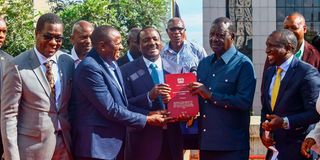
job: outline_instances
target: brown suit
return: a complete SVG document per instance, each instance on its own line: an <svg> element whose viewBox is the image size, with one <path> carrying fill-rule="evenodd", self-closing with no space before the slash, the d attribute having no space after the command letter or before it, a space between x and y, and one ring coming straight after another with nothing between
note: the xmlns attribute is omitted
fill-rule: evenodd
<svg viewBox="0 0 320 160"><path fill-rule="evenodd" d="M302 58L302 62L303 61L310 64L316 68L317 68L318 71L320 71L320 54L317 49L306 41L305 40L304 50ZM270 65L267 59L266 59L264 67L264 73L265 71L269 66L270 68Z"/></svg>

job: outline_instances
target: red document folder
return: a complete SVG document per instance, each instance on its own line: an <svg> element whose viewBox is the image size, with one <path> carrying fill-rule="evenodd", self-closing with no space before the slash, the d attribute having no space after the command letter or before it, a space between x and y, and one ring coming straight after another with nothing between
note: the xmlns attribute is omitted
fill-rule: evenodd
<svg viewBox="0 0 320 160"><path fill-rule="evenodd" d="M170 116L174 117L178 117L180 114L184 112L186 114L190 116L195 116L198 114L199 110L198 96L197 95L193 96L191 95L187 86L189 83L197 81L196 80L196 76L192 73L184 73L182 74L169 74L165 75L165 79L166 83L170 85L171 91L171 99L168 104L167 107L168 107L168 111L171 112Z"/></svg>

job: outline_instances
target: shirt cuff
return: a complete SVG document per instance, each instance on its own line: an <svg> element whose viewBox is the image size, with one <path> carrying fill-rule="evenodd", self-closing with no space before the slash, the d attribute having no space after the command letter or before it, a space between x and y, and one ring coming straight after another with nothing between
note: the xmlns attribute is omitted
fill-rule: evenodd
<svg viewBox="0 0 320 160"><path fill-rule="evenodd" d="M286 125L283 125L283 127L285 130L289 130L290 129L290 125L289 120L287 117L283 117L283 119L284 123L282 123Z"/></svg>
<svg viewBox="0 0 320 160"><path fill-rule="evenodd" d="M147 98L149 106L150 108L152 106L152 102L149 97L150 92L147 92Z"/></svg>

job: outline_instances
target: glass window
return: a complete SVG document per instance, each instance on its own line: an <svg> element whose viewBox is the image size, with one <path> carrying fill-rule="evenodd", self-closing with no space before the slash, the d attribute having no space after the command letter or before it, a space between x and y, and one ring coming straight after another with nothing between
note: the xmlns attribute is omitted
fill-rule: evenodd
<svg viewBox="0 0 320 160"><path fill-rule="evenodd" d="M293 11L294 13L294 8L286 8L285 11L286 9L285 14L285 16L284 17L292 13ZM282 22L284 19L283 17Z"/></svg>
<svg viewBox="0 0 320 160"><path fill-rule="evenodd" d="M283 27L283 22L276 22L276 29L282 29Z"/></svg>
<svg viewBox="0 0 320 160"><path fill-rule="evenodd" d="M285 6L288 7L294 7L294 3L295 5L294 0L286 0L286 2Z"/></svg>
<svg viewBox="0 0 320 160"><path fill-rule="evenodd" d="M314 0L314 7L320 7L320 1L318 0Z"/></svg>
<svg viewBox="0 0 320 160"><path fill-rule="evenodd" d="M304 5L303 0L295 0L295 2L294 6L297 7L303 7L303 3Z"/></svg>
<svg viewBox="0 0 320 160"><path fill-rule="evenodd" d="M285 7L285 0L276 0L276 6L279 7Z"/></svg>
<svg viewBox="0 0 320 160"><path fill-rule="evenodd" d="M313 1L315 0L304 0L304 7L312 7L313 5Z"/></svg>
<svg viewBox="0 0 320 160"><path fill-rule="evenodd" d="M277 22L280 21L282 22L284 19L286 15L285 12L285 8L277 8L276 11L277 12L276 15L277 15L276 20Z"/></svg>
<svg viewBox="0 0 320 160"><path fill-rule="evenodd" d="M320 8L319 7L317 8L313 8L313 13L314 19L312 20L316 21L320 21Z"/></svg>
<svg viewBox="0 0 320 160"><path fill-rule="evenodd" d="M305 8L305 9L303 14L305 18L305 21L309 22L314 20L313 17L314 17L313 14L313 8Z"/></svg>

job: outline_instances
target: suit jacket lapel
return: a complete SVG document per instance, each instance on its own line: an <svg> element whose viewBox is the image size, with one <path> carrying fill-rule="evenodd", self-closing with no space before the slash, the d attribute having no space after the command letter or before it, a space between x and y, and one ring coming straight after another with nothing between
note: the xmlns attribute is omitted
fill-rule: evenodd
<svg viewBox="0 0 320 160"><path fill-rule="evenodd" d="M97 52L93 49L90 51L93 52L93 56L92 56L103 69L104 72L105 70L105 74L109 77L108 79L115 85L125 103L127 103L127 100L124 94L125 94L123 83L123 82L122 78L120 79L119 77L122 77L121 75L121 73L118 67L116 68L116 72L114 73L118 74L118 78L119 83L122 88L122 89L119 88L117 83L110 72L110 71L107 67L104 62L100 57Z"/></svg>
<svg viewBox="0 0 320 160"><path fill-rule="evenodd" d="M283 97L285 93L286 87L287 87L290 80L291 80L295 73L295 70L298 60L294 57L285 75L283 79L281 80L280 87L278 95L275 106L280 103L281 99L281 97ZM275 108L276 110L276 107Z"/></svg>
<svg viewBox="0 0 320 160"><path fill-rule="evenodd" d="M29 53L29 57L28 62L31 68L38 80L40 84L49 98L50 98L52 102L54 102L50 97L50 89L49 84L47 80L45 75L43 73L41 67L41 65L38 59L34 50L32 49Z"/></svg>
<svg viewBox="0 0 320 160"><path fill-rule="evenodd" d="M65 91L68 87L66 86L67 84L68 79L67 81L66 71L67 73L66 69L69 67L62 67L65 66L65 62L63 58L60 58L60 55L59 50L56 54L57 63L59 76L60 76L61 83L61 87L60 100L58 104L59 106L59 110L61 109L62 103L64 97L64 93L66 93L66 91Z"/></svg>
<svg viewBox="0 0 320 160"><path fill-rule="evenodd" d="M142 55L137 61L137 69L142 69L144 74L142 75L138 75L142 77L140 79L145 82L142 84L145 84L147 89L148 89L148 90L153 88L155 84L154 83L152 79L151 74L150 74L148 69L144 61L143 60Z"/></svg>

